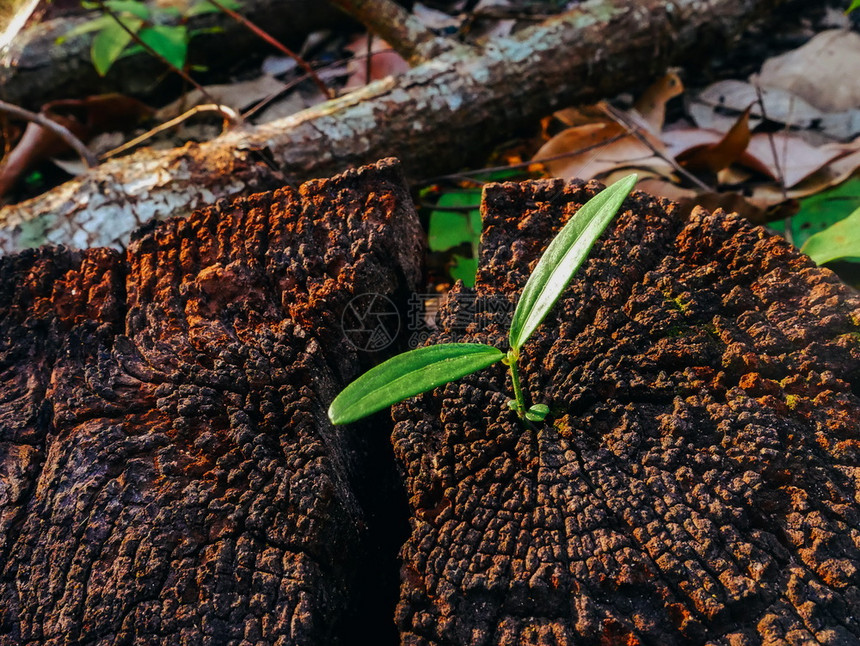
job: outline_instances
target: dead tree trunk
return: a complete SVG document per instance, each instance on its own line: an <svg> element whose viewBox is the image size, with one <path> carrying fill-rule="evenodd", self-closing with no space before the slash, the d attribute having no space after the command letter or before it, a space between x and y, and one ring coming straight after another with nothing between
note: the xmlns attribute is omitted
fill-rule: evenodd
<svg viewBox="0 0 860 646"><path fill-rule="evenodd" d="M393 295L416 286L422 245L419 226L399 172L391 162L340 176L199 211L190 219L165 222L139 234L124 255L108 250L41 249L0 261L0 362L0 644L250 643L318 645L355 642L341 637L366 630L349 611L379 583L378 571L362 571L362 563L379 563L368 540L368 519L354 488L357 478L376 479L379 471L357 471L356 437L334 430L324 413L335 393L360 370L361 356L344 335L341 317L352 296L365 292Z"/></svg>
<svg viewBox="0 0 860 646"><path fill-rule="evenodd" d="M413 534L403 549L401 599L396 615L403 645L507 644L643 644L733 646L761 644L860 644L860 306L858 295L782 240L735 216L696 210L689 222L680 222L672 205L636 194L522 355L528 403L548 403L552 416L532 429L524 428L507 405L512 385L499 365L395 407L395 449L407 476ZM597 190L598 184L564 186L559 180L491 186L485 191L483 248L476 290L453 293L430 342L465 340L505 345L508 317L504 307L521 288L541 251L565 218Z"/></svg>
<svg viewBox="0 0 860 646"><path fill-rule="evenodd" d="M45 243L69 242L75 246L114 245L147 219L185 214L220 197L258 191L277 183L321 176L389 155L399 156L408 175L424 176L458 167L523 125L532 124L559 106L613 94L664 73L667 65L683 60L686 64L727 44L752 18L776 5L779 0L591 0L564 14L510 38L493 40L478 52L455 48L395 79L390 78L288 118L245 131L230 132L210 142L164 152L143 151L109 163L38 198L0 210L0 251L8 252Z"/></svg>
<svg viewBox="0 0 860 646"><path fill-rule="evenodd" d="M90 20L97 12L87 18L60 18L40 24L24 32L12 43L0 62L0 99L38 111L43 103L51 100L113 92L119 92L144 99L181 90L182 80L168 73L163 64L145 52L120 58L104 78L98 75L91 60L90 49L95 32L57 41L74 27ZM217 12L190 17L186 23L190 32L218 29L217 33L196 35L190 40L189 63L206 63L210 81L225 81L238 62L263 55L265 48L259 38L227 16ZM327 2L308 3L304 0L243 0L242 13L256 23L265 26L273 36L297 48L308 33L344 21L345 15Z"/></svg>

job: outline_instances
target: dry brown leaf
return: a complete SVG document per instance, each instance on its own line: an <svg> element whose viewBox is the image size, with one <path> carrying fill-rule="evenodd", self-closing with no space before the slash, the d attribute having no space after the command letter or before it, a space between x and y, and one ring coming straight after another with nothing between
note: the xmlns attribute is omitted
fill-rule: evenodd
<svg viewBox="0 0 860 646"><path fill-rule="evenodd" d="M676 160L689 171L696 173L710 173L714 175L731 164L739 160L749 144L751 137L749 125L749 117L751 105L737 118L735 125L715 143L704 144L690 148L676 155Z"/></svg>
<svg viewBox="0 0 860 646"><path fill-rule="evenodd" d="M839 112L860 108L860 76L857 72L860 67L860 35L852 31L837 29L821 32L800 48L770 59L763 64L760 74L751 76L751 82L764 86L784 89L805 100L814 107L826 112Z"/></svg>
<svg viewBox="0 0 860 646"><path fill-rule="evenodd" d="M709 86L690 101L687 107L689 113L699 127L727 132L736 121L736 117L724 115L725 110L733 110L740 113L752 104L750 125L753 129L760 121L761 109L758 103L759 97L755 86L744 81L736 80L723 80ZM823 113L802 99L784 90L776 88L762 88L762 97L768 118L775 121L802 128L810 127Z"/></svg>
<svg viewBox="0 0 860 646"><path fill-rule="evenodd" d="M839 139L852 138L860 129L860 110L851 110L831 113L820 110L789 91L780 88L762 87L761 92L765 113L768 119L791 127L806 129L813 128L816 133ZM699 127L727 132L736 119L723 113L726 109L740 112L752 103L750 127L754 129L760 123L761 111L756 87L743 81L725 80L713 84L687 103L687 111Z"/></svg>
<svg viewBox="0 0 860 646"><path fill-rule="evenodd" d="M618 124L609 122L588 124L566 129L554 137L540 148L531 161L539 162L569 153L569 156L544 162L544 165L552 176L567 179L580 178L592 178L621 167L628 167L648 168L658 172L669 174L673 171L671 164L655 155L650 148ZM662 143L651 136L643 133L657 149L662 148Z"/></svg>
<svg viewBox="0 0 860 646"><path fill-rule="evenodd" d="M679 76L674 71L670 71L649 87L635 103L634 108L648 125L652 133L658 134L662 129L665 121L666 105L670 99L681 94L685 89Z"/></svg>
<svg viewBox="0 0 860 646"><path fill-rule="evenodd" d="M665 106L669 100L683 91L683 85L676 72L670 71L649 87L635 105L634 109L626 113L624 119L639 136L630 133L625 126L613 120L605 103L601 102L591 106L571 108L555 112L553 117L570 126L546 142L531 160L536 162L569 153L568 157L543 164L553 176L569 179L576 177L596 177L621 167L650 169L659 174L670 175L674 169L671 163L661 157L666 149L659 137L665 118ZM545 137L549 126L548 119L542 122Z"/></svg>
<svg viewBox="0 0 860 646"><path fill-rule="evenodd" d="M665 119L666 103L674 97L682 93L684 89L681 79L674 71L670 71L650 86L634 104L634 110L639 116L638 122L653 134L659 134L663 127ZM607 116L601 102L593 105L570 107L554 112L552 116L542 120L542 129L546 138L553 118L568 127L578 126L596 122L611 121Z"/></svg>
<svg viewBox="0 0 860 646"><path fill-rule="evenodd" d="M746 152L767 167L771 176L782 180L786 188L791 188L813 173L821 169L836 158L845 154L839 150L822 146L818 147L811 146L798 137L782 132L769 134L761 133L752 136ZM774 148L778 161L774 160Z"/></svg>

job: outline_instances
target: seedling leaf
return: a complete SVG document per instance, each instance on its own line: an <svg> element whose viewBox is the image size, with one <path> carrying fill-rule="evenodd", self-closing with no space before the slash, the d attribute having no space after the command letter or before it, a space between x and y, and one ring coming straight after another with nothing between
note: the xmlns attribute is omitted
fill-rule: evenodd
<svg viewBox="0 0 860 646"><path fill-rule="evenodd" d="M530 407L526 413L525 416L527 420L538 422L543 421L549 413L549 407L545 404L537 404Z"/></svg>
<svg viewBox="0 0 860 646"><path fill-rule="evenodd" d="M608 225L637 181L637 175L633 173L600 192L579 209L551 242L542 256L525 286L514 313L509 334L510 347L519 350L545 318L586 258L593 245Z"/></svg>
<svg viewBox="0 0 860 646"><path fill-rule="evenodd" d="M398 402L459 378L486 367L502 359L506 355L497 348L484 344L462 343L449 343L424 347L398 355L373 368L348 385L333 401L328 412L330 420L335 424L346 424L371 414Z"/></svg>

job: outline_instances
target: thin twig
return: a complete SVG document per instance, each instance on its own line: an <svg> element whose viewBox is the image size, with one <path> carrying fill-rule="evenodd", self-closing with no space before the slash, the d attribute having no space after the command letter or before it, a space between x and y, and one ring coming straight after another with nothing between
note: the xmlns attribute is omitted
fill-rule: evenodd
<svg viewBox="0 0 860 646"><path fill-rule="evenodd" d="M135 138L103 154L99 157L103 160L113 157L133 148L154 136L179 124L191 117L201 113L214 112L221 114L227 122L237 122L242 119L235 111L225 105L217 104L201 104L194 107L182 114L168 121L163 123Z"/></svg>
<svg viewBox="0 0 860 646"><path fill-rule="evenodd" d="M614 121L626 129L629 134L634 136L657 156L671 165L673 169L701 189L708 192L715 192L714 188L705 183L697 177L685 169L672 157L661 151L648 140L640 131L640 127L631 121L624 113L607 103L601 103L600 107L602 111Z"/></svg>
<svg viewBox="0 0 860 646"><path fill-rule="evenodd" d="M211 103L218 103L218 101L211 96L207 90L182 69L173 64L160 53L148 44L134 31L129 28L122 20L110 7L106 5L105 0L97 0L100 10L111 17L132 39L146 51L176 73L180 75L185 81L192 85Z"/></svg>
<svg viewBox="0 0 860 646"><path fill-rule="evenodd" d="M51 131L59 137L76 151L86 165L91 168L99 165L99 160L69 129L62 125L41 114L35 113L4 101L0 101L0 110L19 118L33 122Z"/></svg>
<svg viewBox="0 0 860 646"><path fill-rule="evenodd" d="M328 87L305 60L248 19L227 7L217 0L207 0L222 12L234 20L240 23L266 42L294 60L313 80L323 93L330 99L335 97L334 91Z"/></svg>
<svg viewBox="0 0 860 646"><path fill-rule="evenodd" d="M372 68L372 60L373 54L372 45L374 36L372 32L368 32L367 37L365 67L365 84L370 83Z"/></svg>
<svg viewBox="0 0 860 646"><path fill-rule="evenodd" d="M782 170L772 133L768 131L767 135L777 173L777 177L783 196L784 201L788 199L784 174ZM789 243L794 244L794 239L792 229L792 218L790 214L784 219L783 236ZM763 93L760 86L757 83L755 86L758 102L761 109L761 115L763 120L767 120L767 116L763 98Z"/></svg>
<svg viewBox="0 0 860 646"><path fill-rule="evenodd" d="M784 172L782 171L780 162L773 137L771 132L767 132L768 139L778 176L777 178L780 184L784 199L788 199L786 189ZM763 94L760 86L757 83L755 86L758 102L760 106L762 119L766 120L768 119L763 99Z"/></svg>

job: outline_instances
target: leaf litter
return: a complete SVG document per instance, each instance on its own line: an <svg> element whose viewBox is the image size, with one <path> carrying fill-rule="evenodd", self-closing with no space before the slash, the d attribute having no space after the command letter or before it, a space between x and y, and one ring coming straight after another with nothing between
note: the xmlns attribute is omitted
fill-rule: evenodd
<svg viewBox="0 0 860 646"><path fill-rule="evenodd" d="M633 170L641 174L638 188L681 202L685 209L700 204L708 208L721 207L741 213L757 223L775 222L803 208L803 199L836 191L860 168L860 79L855 71L860 67L860 36L850 30L825 30L794 51L769 59L750 80L722 80L684 98L686 117L665 125L666 103L684 91L679 78L675 84L672 71L655 82L629 110L616 110L616 119L604 106L580 106L555 112L552 121L566 127L551 137L547 120L542 124L546 140L532 158L548 175L564 178L596 178L608 183ZM851 203L841 199L827 202L838 214L828 219L829 226L848 215ZM859 238L844 236L848 223L840 228L841 248L855 243ZM818 232L817 244L834 243L835 237ZM840 252L839 258L860 258L860 246L852 253ZM790 220L775 225L790 234L794 229ZM809 234L794 242L802 244Z"/></svg>

